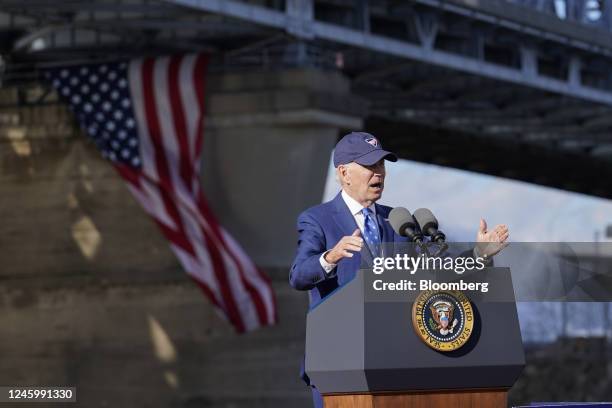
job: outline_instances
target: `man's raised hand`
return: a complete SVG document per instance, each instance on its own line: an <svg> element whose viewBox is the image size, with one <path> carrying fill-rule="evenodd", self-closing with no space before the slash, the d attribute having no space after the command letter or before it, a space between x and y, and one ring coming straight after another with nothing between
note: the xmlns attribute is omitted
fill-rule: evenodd
<svg viewBox="0 0 612 408"><path fill-rule="evenodd" d="M358 227L350 236L346 236L342 237L338 243L331 250L325 254L325 261L332 264L337 264L341 259L346 258L350 258L354 256L353 252L360 252L363 246L363 240L361 237L361 232Z"/></svg>
<svg viewBox="0 0 612 408"><path fill-rule="evenodd" d="M493 256L499 252L508 245L509 231L507 225L503 224L495 226L492 230L488 230L486 221L481 218L476 240L477 242L476 246L479 255Z"/></svg>

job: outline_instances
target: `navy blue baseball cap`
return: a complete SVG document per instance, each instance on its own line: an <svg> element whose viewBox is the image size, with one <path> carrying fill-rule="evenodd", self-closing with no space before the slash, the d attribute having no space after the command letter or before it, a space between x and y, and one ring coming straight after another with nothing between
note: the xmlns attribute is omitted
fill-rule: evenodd
<svg viewBox="0 0 612 408"><path fill-rule="evenodd" d="M367 166L373 165L383 158L393 162L397 162L397 156L393 153L382 149L380 141L371 134L363 132L351 132L343 137L336 145L333 156L334 167L352 162Z"/></svg>

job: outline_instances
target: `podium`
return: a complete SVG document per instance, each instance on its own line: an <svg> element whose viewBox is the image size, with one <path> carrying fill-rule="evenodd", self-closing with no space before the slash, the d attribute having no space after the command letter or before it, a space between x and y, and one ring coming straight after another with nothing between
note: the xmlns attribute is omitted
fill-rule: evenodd
<svg viewBox="0 0 612 408"><path fill-rule="evenodd" d="M452 271L417 271L412 276L404 271L386 271L380 276L367 269L359 270L354 279L336 290L308 312L307 321L305 370L311 381L323 395L325 408L356 407L368 408L393 407L507 407L507 392L521 373L525 362L510 271L506 268L488 268L459 275ZM417 334L413 326L413 305L421 290L376 291L373 286L376 280L398 282L402 279L411 280L418 284L422 279L437 282L488 282L487 292L462 291L468 298L474 313L474 326L468 341L455 351L443 352L429 347Z"/></svg>

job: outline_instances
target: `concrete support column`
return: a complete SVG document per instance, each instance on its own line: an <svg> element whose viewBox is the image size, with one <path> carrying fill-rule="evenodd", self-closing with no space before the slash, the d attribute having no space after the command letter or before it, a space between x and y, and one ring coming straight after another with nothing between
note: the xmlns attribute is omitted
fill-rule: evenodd
<svg viewBox="0 0 612 408"><path fill-rule="evenodd" d="M350 94L350 82L338 73L309 69L297 69L275 72L228 74L210 77L208 95L208 111L204 139L202 174L206 194L222 224L235 236L258 264L267 267L287 267L293 258L296 242L296 217L303 209L321 202L330 155L337 138L342 132L361 128L366 106L364 101Z"/></svg>
<svg viewBox="0 0 612 408"><path fill-rule="evenodd" d="M580 86L582 82L581 77L581 72L582 62L579 56L574 55L570 57L569 63L568 74L568 80L571 86L577 87Z"/></svg>
<svg viewBox="0 0 612 408"><path fill-rule="evenodd" d="M530 78L534 78L538 76L538 70L537 51L532 47L528 46L520 47L521 69L525 77Z"/></svg>

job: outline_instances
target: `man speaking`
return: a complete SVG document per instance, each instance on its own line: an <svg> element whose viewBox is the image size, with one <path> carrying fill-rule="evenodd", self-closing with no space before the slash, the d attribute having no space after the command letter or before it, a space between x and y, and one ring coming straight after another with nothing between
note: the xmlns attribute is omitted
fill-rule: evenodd
<svg viewBox="0 0 612 408"><path fill-rule="evenodd" d="M362 254L373 257L381 256L382 243L399 242L406 242L406 238L395 233L387 220L392 208L375 203L381 198L385 180L385 161L397 162L397 156L393 153L383 150L379 140L371 134L360 132L353 132L344 136L336 145L333 156L333 160L338 179L341 185L341 192L331 201L309 208L298 217L297 227L299 235L297 253L290 271L290 285L299 290L309 290L311 306L319 302L334 290L350 281L359 269ZM499 225L489 232L485 221L481 219L476 242L494 242L502 244L509 238L507 225ZM313 386L313 394L316 407L322 407L321 397ZM499 245L485 254L490 257L500 250L503 246ZM307 376L302 372L305 381L309 384Z"/></svg>

